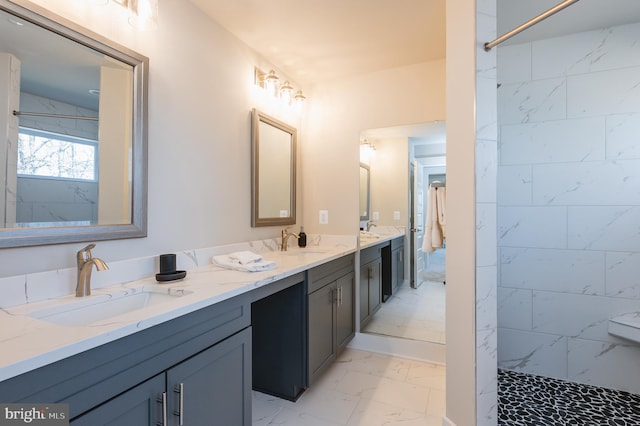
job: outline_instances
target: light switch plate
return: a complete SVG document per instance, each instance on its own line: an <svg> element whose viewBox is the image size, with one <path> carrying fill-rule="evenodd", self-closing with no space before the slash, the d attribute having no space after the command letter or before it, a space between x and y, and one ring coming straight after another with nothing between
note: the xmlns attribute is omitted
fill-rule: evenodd
<svg viewBox="0 0 640 426"><path fill-rule="evenodd" d="M328 210L320 210L319 213L319 223L322 224L328 224L329 222L329 214Z"/></svg>
<svg viewBox="0 0 640 426"><path fill-rule="evenodd" d="M379 220L379 212L375 211L374 211L372 215L372 220Z"/></svg>
<svg viewBox="0 0 640 426"><path fill-rule="evenodd" d="M394 210L393 215L394 220L400 220L400 211L395 211Z"/></svg>

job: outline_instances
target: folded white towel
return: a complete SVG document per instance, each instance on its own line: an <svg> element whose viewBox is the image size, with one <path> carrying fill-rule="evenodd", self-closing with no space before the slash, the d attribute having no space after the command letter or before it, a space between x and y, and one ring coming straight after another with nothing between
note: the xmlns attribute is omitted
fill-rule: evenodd
<svg viewBox="0 0 640 426"><path fill-rule="evenodd" d="M243 265L251 263L257 263L263 260L262 256L259 255L250 251L241 251L228 254L231 259L239 261L239 263Z"/></svg>
<svg viewBox="0 0 640 426"><path fill-rule="evenodd" d="M237 259L233 259L228 255L220 255L218 256L213 256L212 261L215 265L228 269L246 272L255 272L264 271L277 268L277 263L274 261L263 261L246 264L241 264Z"/></svg>

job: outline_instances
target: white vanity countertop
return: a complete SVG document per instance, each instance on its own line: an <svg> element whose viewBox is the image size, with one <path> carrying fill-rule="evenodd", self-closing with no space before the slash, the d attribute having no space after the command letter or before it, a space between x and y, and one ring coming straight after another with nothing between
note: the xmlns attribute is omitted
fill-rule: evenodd
<svg viewBox="0 0 640 426"><path fill-rule="evenodd" d="M361 231L359 236L360 240L360 249L364 249L382 243L392 240L396 238L405 236L405 232L404 228L386 227L378 233L376 229L372 232Z"/></svg>
<svg viewBox="0 0 640 426"><path fill-rule="evenodd" d="M91 298L102 297L115 291L123 291L146 284L165 287L172 292L184 290L192 292L169 301L146 307L85 326L63 326L29 317L32 312L47 307L52 307L79 300L73 294L44 301L0 309L0 339L2 346L0 353L0 381L7 379L134 333L250 291L356 251L355 244L337 244L322 246L312 246L305 249L291 248L286 252L271 251L259 253L267 260L277 261L277 269L258 272L242 272L225 269L212 264L188 270L186 278L175 282L158 284L154 276L140 280L119 285L92 290Z"/></svg>

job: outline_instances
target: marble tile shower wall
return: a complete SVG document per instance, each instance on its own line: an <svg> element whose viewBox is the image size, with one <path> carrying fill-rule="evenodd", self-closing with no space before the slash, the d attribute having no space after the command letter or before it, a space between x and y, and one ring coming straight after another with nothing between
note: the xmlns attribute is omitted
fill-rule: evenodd
<svg viewBox="0 0 640 426"><path fill-rule="evenodd" d="M480 426L491 426L497 424L497 317L496 313L497 285L496 212L497 138L496 50L484 51L483 43L496 38L496 25L497 17L495 0L477 0L476 37L479 42L476 48L476 121L475 171L476 221L476 363L477 367L476 384L476 424Z"/></svg>
<svg viewBox="0 0 640 426"><path fill-rule="evenodd" d="M639 23L516 45L498 47L498 121L499 126L498 209L499 283L498 294L498 364L504 368L640 393L640 346L607 334L607 319L622 313L640 311L640 27Z"/></svg>

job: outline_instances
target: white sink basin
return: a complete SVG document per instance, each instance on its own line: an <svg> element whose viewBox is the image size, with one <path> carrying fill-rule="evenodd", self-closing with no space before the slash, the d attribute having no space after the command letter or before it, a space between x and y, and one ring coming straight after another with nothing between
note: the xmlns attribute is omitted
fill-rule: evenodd
<svg viewBox="0 0 640 426"><path fill-rule="evenodd" d="M167 302L193 292L175 289L150 284L134 288L121 288L111 293L94 295L76 299L70 302L37 310L28 314L30 317L56 324L68 326L78 326L90 324L147 307Z"/></svg>

